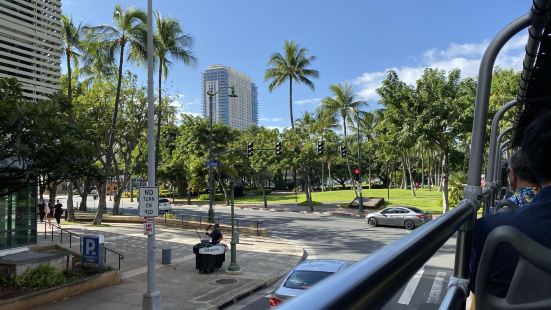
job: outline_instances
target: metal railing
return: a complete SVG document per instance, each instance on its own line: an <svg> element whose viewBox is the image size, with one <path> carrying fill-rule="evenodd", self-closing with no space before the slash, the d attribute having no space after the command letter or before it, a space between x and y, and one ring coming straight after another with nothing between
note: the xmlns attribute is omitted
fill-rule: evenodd
<svg viewBox="0 0 551 310"><path fill-rule="evenodd" d="M203 228L203 224L209 225L213 223L208 222L208 216L182 214L178 214L176 218L180 219L182 224L184 223L185 219L190 219L188 220L196 222L199 224L199 228ZM246 226L255 227L257 236L260 234L259 230L264 222L257 220L239 219L235 219L237 229L239 229L241 221L241 227ZM215 217L214 219L216 224L224 224L231 225L231 218L227 218ZM167 212L164 212L164 217L165 225L167 222Z"/></svg>
<svg viewBox="0 0 551 310"><path fill-rule="evenodd" d="M66 233L69 237L69 248L72 248L72 238L74 237L79 239L79 253L83 254L82 253L82 235L70 231L52 223L44 222L44 239L47 239L47 234L48 232L47 225L50 225L51 242L53 243L55 242L54 237L54 228L59 229L59 236L60 244L63 244L63 233ZM124 260L124 255L105 246L104 247L104 263L108 262L107 261L107 251L108 251L118 256L118 271L121 267L121 260Z"/></svg>
<svg viewBox="0 0 551 310"><path fill-rule="evenodd" d="M462 225L472 220L475 215L476 209L474 202L463 200L451 211L420 227L408 235L379 250L365 259L354 264L347 269L332 276L331 280L323 282L313 287L298 298L282 304L283 309L377 309L383 306L396 293L397 289L403 286L441 247ZM462 297L466 297L465 292Z"/></svg>

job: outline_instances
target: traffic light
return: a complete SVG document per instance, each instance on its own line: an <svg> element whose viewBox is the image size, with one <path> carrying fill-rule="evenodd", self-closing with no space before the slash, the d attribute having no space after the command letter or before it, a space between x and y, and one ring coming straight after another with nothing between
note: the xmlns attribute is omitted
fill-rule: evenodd
<svg viewBox="0 0 551 310"><path fill-rule="evenodd" d="M253 155L254 148L253 147L253 143L251 142L250 141L247 145L247 157L249 157Z"/></svg>
<svg viewBox="0 0 551 310"><path fill-rule="evenodd" d="M341 155L342 157L346 157L347 155L347 147L342 145L340 147Z"/></svg>
<svg viewBox="0 0 551 310"><path fill-rule="evenodd" d="M354 177L356 181L359 181L360 179L360 170L359 168L355 168L354 171Z"/></svg>
<svg viewBox="0 0 551 310"><path fill-rule="evenodd" d="M276 155L281 155L282 153L282 146L281 142L277 142L276 145Z"/></svg>
<svg viewBox="0 0 551 310"><path fill-rule="evenodd" d="M324 146L323 141L322 143L321 141L317 143L317 154L321 154L319 155L323 154L323 148Z"/></svg>

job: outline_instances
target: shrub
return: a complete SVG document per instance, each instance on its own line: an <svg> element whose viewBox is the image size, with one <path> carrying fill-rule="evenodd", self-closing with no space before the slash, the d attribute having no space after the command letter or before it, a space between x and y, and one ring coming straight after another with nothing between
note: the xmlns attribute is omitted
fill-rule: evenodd
<svg viewBox="0 0 551 310"><path fill-rule="evenodd" d="M198 196L198 200L203 201L208 201L209 199L209 195L207 194L201 194ZM215 201L224 201L224 195L222 194L216 194L215 197Z"/></svg>
<svg viewBox="0 0 551 310"><path fill-rule="evenodd" d="M8 286L20 288L48 288L56 286L66 282L62 272L58 272L55 268L47 264L42 264L36 268L27 270L22 275L18 276L13 274L0 280L0 284L3 286Z"/></svg>

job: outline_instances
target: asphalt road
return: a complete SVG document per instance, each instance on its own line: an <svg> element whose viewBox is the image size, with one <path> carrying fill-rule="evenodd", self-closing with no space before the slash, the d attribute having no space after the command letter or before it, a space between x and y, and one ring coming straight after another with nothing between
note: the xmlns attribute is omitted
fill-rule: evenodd
<svg viewBox="0 0 551 310"><path fill-rule="evenodd" d="M262 221L262 226L267 228L270 235L297 241L307 249L309 259L317 258L340 259L359 261L384 246L410 233L403 228L381 227L369 227L362 218L332 216L323 214L307 214L288 212L271 212L267 211L236 208L235 214L241 225L253 225L258 221ZM407 284L398 291L384 309L437 309L445 294L448 282L453 270L453 257L455 250L455 239L452 238ZM269 309L268 297L281 283L276 283L270 287L260 291L232 305L229 309ZM207 217L208 206L184 206L173 206L173 212L179 216ZM230 208L217 206L215 210L215 216L223 223L230 223ZM137 202L131 203L125 201L122 206L125 214L137 215ZM97 202L91 199L87 202L89 209L93 209ZM60 197L61 202L65 205L64 197ZM112 203L107 201L109 210ZM81 197L76 197L77 203Z"/></svg>

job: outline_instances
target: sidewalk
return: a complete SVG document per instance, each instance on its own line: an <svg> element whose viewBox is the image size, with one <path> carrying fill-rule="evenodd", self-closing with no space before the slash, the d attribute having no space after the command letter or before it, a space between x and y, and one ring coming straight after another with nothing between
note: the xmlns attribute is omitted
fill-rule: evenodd
<svg viewBox="0 0 551 310"><path fill-rule="evenodd" d="M193 245L199 242L195 231L157 226L156 243L157 270L156 274L157 288L160 291L163 309L215 309L251 292L269 285L287 273L307 255L298 244L282 239L244 235L240 235L240 242L237 246L237 261L243 273L239 275L227 275L224 271L230 263L230 252L226 252L226 260L220 270L211 274L199 274L195 267L195 256L192 251ZM80 234L103 234L105 238L105 246L123 254L125 259L121 262L122 280L120 284L105 288L39 307L38 309L59 309L75 310L100 309L104 310L117 309L141 309L142 296L146 289L147 277L147 236L143 235L143 224L115 224L111 223L107 226L96 227L88 225L65 225L61 227ZM161 265L161 251L167 247L172 248L172 265ZM39 223L38 243L43 244L51 243L50 231L44 240L44 226ZM116 269L118 264L117 256L108 252L107 263ZM68 236L64 233L63 244L69 246ZM73 240L73 250L78 250L78 241ZM59 243L59 233L54 233L54 241ZM223 243L229 243L227 232Z"/></svg>

